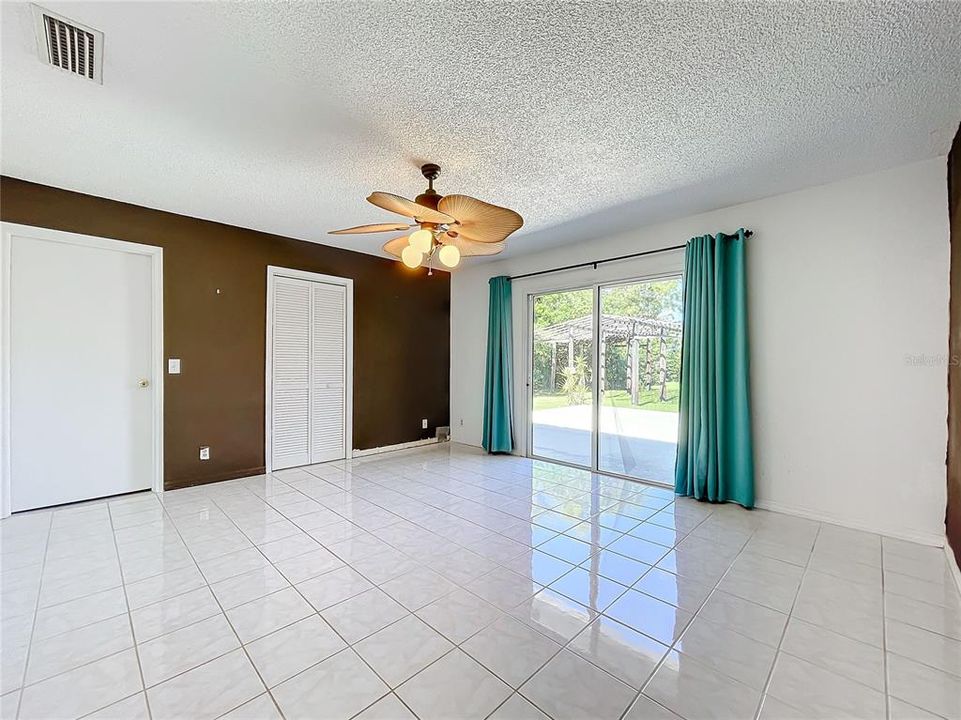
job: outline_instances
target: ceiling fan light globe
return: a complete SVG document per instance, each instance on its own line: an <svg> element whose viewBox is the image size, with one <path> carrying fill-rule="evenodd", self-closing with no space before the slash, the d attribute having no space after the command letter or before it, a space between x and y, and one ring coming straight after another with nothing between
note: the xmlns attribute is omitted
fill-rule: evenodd
<svg viewBox="0 0 961 720"><path fill-rule="evenodd" d="M426 254L430 251L433 241L433 234L428 230L424 229L420 229L409 235L409 245L420 253Z"/></svg>
<svg viewBox="0 0 961 720"><path fill-rule="evenodd" d="M453 245L443 245L439 252L439 258L442 264L449 268L455 268L459 263L461 255L459 249Z"/></svg>
<svg viewBox="0 0 961 720"><path fill-rule="evenodd" d="M404 264L408 267L414 269L420 266L424 255L417 249L411 245L406 246L401 253L401 258Z"/></svg>

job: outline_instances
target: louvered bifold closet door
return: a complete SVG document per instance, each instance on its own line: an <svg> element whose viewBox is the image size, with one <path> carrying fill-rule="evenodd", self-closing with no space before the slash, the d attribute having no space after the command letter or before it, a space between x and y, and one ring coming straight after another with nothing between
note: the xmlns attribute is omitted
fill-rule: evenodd
<svg viewBox="0 0 961 720"><path fill-rule="evenodd" d="M273 281L272 323L271 470L308 464L310 460L310 378L311 282L277 276Z"/></svg>
<svg viewBox="0 0 961 720"><path fill-rule="evenodd" d="M346 324L346 290L343 286L311 283L311 378L310 458L313 463L345 458L345 442L346 424L345 420Z"/></svg>

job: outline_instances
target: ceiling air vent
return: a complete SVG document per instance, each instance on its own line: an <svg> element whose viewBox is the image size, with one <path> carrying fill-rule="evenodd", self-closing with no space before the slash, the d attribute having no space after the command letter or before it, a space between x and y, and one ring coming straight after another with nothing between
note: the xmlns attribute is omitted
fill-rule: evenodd
<svg viewBox="0 0 961 720"><path fill-rule="evenodd" d="M42 61L54 67L102 84L103 33L66 18L33 4L33 8L39 55Z"/></svg>

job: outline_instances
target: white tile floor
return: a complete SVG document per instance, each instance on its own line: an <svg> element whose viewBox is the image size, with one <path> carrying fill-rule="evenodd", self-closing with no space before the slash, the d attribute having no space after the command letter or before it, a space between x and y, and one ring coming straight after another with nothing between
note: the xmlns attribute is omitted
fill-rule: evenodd
<svg viewBox="0 0 961 720"><path fill-rule="evenodd" d="M271 718L304 719L607 718L961 718L961 603L941 550L787 516L675 499L670 491L519 458L486 456L465 447L444 446L301 469L155 495L143 494L12 517L2 522L2 660L0 714L4 718Z"/></svg>

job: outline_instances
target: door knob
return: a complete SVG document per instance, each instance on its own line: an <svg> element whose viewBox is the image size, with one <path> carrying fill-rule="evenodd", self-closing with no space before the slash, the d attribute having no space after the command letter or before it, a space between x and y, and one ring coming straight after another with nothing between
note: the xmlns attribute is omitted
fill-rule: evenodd
<svg viewBox="0 0 961 720"><path fill-rule="evenodd" d="M141 378L138 383L141 388L145 388L149 386L149 380L145 378Z"/></svg>

